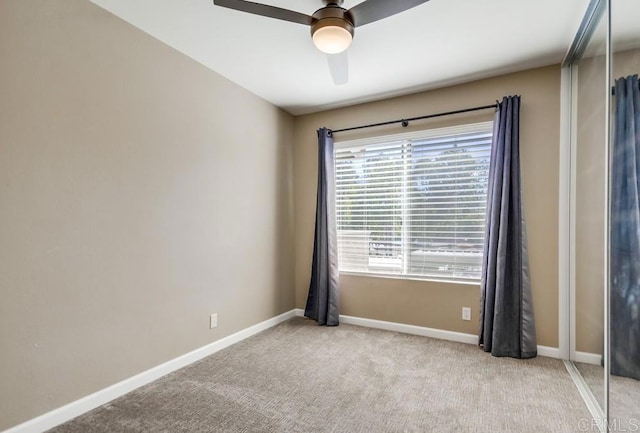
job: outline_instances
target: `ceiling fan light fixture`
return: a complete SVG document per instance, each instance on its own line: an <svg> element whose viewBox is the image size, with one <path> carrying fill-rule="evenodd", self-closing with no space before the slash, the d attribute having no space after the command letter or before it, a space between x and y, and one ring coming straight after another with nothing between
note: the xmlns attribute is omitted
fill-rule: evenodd
<svg viewBox="0 0 640 433"><path fill-rule="evenodd" d="M326 7L320 9L313 14L313 18L315 21L311 26L311 33L314 44L320 51L329 54L336 54L345 51L350 45L353 39L354 29L353 21L350 14L344 9L338 6L338 2L326 2L329 3Z"/></svg>
<svg viewBox="0 0 640 433"><path fill-rule="evenodd" d="M245 0L213 0L214 5L251 14L280 20L310 26L312 39L316 47L321 51L329 55L328 60L331 74L336 85L345 84L348 79L348 64L346 55L334 55L344 52L350 45L353 39L355 27L359 27L389 17L427 2L428 0L362 0L348 10L343 8L344 0L322 0L324 7L317 10L311 15L266 4Z"/></svg>
<svg viewBox="0 0 640 433"><path fill-rule="evenodd" d="M351 44L353 37L353 27L348 25L346 22L338 20L336 23L327 23L322 26L312 26L312 38L315 46L321 51L328 54L336 54L345 51ZM320 24L321 22L316 23Z"/></svg>

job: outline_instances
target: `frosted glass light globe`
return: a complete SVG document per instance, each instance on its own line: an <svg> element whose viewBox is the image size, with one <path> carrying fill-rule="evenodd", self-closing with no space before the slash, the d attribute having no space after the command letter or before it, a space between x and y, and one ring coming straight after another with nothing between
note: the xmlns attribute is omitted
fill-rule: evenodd
<svg viewBox="0 0 640 433"><path fill-rule="evenodd" d="M352 37L351 33L342 27L334 26L324 26L315 31L312 37L315 46L321 51L328 54L336 54L342 52L348 48L352 41Z"/></svg>

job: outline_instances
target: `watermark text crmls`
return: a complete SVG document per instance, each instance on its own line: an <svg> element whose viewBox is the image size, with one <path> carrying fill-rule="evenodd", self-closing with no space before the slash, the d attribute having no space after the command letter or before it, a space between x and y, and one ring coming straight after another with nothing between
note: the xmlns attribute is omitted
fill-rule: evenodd
<svg viewBox="0 0 640 433"><path fill-rule="evenodd" d="M614 433L631 432L640 432L640 420L633 418L626 419L614 418L607 420L587 418L581 418L578 423L578 428L580 432L600 432L602 431Z"/></svg>

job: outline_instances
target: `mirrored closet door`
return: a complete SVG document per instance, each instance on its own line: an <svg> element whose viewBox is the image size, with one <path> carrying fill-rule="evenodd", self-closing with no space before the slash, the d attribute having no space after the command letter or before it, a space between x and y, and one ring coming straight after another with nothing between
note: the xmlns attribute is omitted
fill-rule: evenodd
<svg viewBox="0 0 640 433"><path fill-rule="evenodd" d="M600 431L640 431L640 89L637 82L640 69L640 0L593 0L590 5L565 67L571 78L571 189L570 224L571 360L579 373L578 383Z"/></svg>
<svg viewBox="0 0 640 433"><path fill-rule="evenodd" d="M589 11L591 15L584 30L583 44L578 50L575 61L571 64L572 100L572 188L573 192L572 233L573 247L572 251L573 279L572 283L574 306L574 362L601 410L605 407L604 399L605 375L602 363L605 345L604 300L606 195L607 189L606 160L607 150L606 141L607 95L605 91L607 84L607 33L606 4L602 2Z"/></svg>
<svg viewBox="0 0 640 433"><path fill-rule="evenodd" d="M609 332L609 396L609 426L611 431L640 431L640 209L640 86L637 78L640 73L640 0L611 0L611 74L610 141L611 153L610 188L611 192L610 233L610 243Z"/></svg>

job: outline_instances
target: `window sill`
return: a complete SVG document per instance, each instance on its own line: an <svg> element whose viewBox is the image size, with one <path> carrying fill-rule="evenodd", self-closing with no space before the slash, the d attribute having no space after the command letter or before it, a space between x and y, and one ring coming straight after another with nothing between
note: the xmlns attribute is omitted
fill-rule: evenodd
<svg viewBox="0 0 640 433"><path fill-rule="evenodd" d="M339 271L340 275L356 276L363 277L379 278L399 280L409 280L427 282L442 283L480 287L480 281L466 280L461 280L432 277L426 276L406 275L375 273L348 271Z"/></svg>

